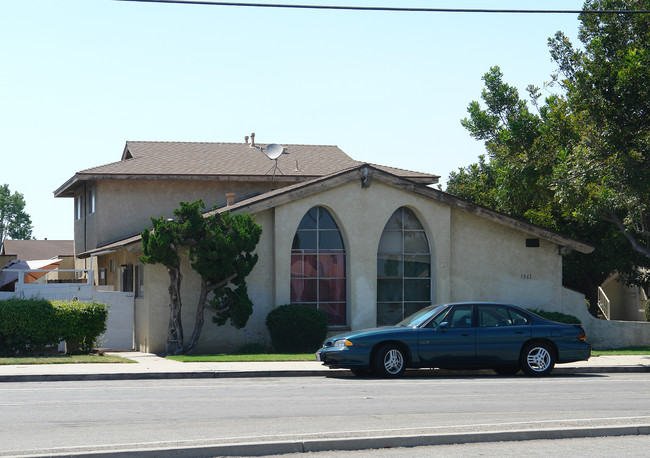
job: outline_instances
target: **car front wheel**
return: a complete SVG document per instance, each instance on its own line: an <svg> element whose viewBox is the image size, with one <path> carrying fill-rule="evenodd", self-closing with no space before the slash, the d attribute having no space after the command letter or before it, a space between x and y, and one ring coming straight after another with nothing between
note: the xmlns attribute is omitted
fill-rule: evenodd
<svg viewBox="0 0 650 458"><path fill-rule="evenodd" d="M549 344L542 342L527 345L522 353L521 360L521 368L527 375L534 376L543 376L547 375L553 370L555 362L555 358L553 349Z"/></svg>
<svg viewBox="0 0 650 458"><path fill-rule="evenodd" d="M397 377L402 376L406 368L406 359L402 349L395 345L384 345L376 352L374 360L373 368L376 375L383 377Z"/></svg>

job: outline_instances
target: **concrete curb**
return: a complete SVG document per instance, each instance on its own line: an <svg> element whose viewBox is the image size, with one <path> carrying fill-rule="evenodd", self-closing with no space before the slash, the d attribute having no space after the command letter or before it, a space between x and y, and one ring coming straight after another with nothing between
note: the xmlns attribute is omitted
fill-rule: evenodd
<svg viewBox="0 0 650 458"><path fill-rule="evenodd" d="M650 425L631 425L629 426L606 426L575 428L499 431L450 434L416 435L346 438L335 438L299 441L255 442L250 443L203 445L199 446L175 446L146 449L135 448L122 450L111 450L107 449L88 451L73 451L52 450L46 454L29 456L71 456L80 457L100 456L108 458L118 458L135 456L144 457L203 457L226 456L252 456L315 452L363 450L402 447L413 447L488 442L582 438L611 436L650 435Z"/></svg>
<svg viewBox="0 0 650 458"><path fill-rule="evenodd" d="M0 375L0 382L37 382L62 381L142 380L185 379L234 378L306 377L353 376L348 371L342 370L335 371L326 369L318 370L270 370L214 371L210 370L194 371L151 371L115 373L94 373L42 374L10 374ZM598 367L565 368L559 367L554 369L551 376L609 373L650 373L650 366L600 366ZM493 375L492 370L456 370L436 370L435 375L448 377L459 376L484 375ZM433 376L433 374L426 375L423 371L422 376Z"/></svg>

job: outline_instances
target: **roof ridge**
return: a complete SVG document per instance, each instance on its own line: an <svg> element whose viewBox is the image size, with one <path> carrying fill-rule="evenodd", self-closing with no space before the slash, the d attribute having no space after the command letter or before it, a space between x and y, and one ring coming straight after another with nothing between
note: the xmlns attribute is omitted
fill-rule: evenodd
<svg viewBox="0 0 650 458"><path fill-rule="evenodd" d="M136 140L130 140L125 142L128 144L132 143L165 144L209 144L214 145L218 144L223 145L246 145L246 142L222 142L200 141L158 141ZM282 143L283 146L313 146L334 147L339 148L338 145L330 144L316 144L294 143ZM267 145L275 142L258 142L255 144L265 144Z"/></svg>
<svg viewBox="0 0 650 458"><path fill-rule="evenodd" d="M379 164L368 162L364 162L367 164L377 168L388 168L398 170L415 174L432 176L439 177L439 175L433 173L421 172L416 171L399 167L391 166L389 165Z"/></svg>

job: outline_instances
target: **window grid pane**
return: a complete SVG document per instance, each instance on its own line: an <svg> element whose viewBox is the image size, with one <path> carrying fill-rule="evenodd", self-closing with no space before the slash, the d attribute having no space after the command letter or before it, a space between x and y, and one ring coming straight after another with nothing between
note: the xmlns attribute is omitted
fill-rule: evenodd
<svg viewBox="0 0 650 458"><path fill-rule="evenodd" d="M379 243L377 257L377 326L394 324L431 303L431 256L427 237L423 227L415 214L407 208L402 207L393 213L386 224Z"/></svg>
<svg viewBox="0 0 650 458"><path fill-rule="evenodd" d="M337 225L329 212L324 207L312 207L303 218L294 237L291 254L291 303L314 307L324 312L328 318L329 326L343 326L347 324L346 281L346 256L342 237Z"/></svg>

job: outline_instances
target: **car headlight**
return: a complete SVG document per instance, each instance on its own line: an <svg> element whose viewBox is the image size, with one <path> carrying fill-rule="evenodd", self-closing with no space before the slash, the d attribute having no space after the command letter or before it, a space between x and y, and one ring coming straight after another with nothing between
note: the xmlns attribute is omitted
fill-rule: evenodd
<svg viewBox="0 0 650 458"><path fill-rule="evenodd" d="M342 349L344 348L353 346L353 343L347 339L338 339L340 340L336 340L333 345L335 348Z"/></svg>

